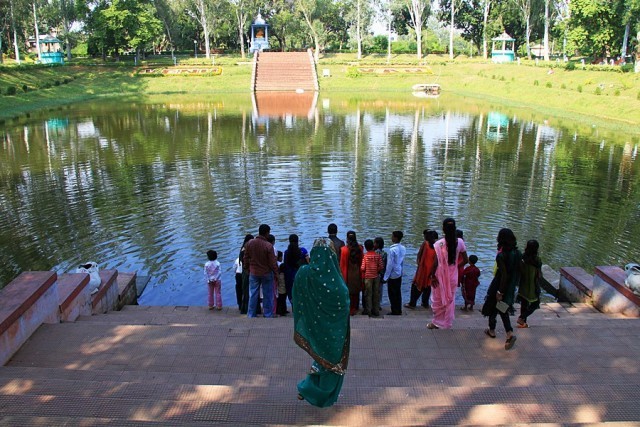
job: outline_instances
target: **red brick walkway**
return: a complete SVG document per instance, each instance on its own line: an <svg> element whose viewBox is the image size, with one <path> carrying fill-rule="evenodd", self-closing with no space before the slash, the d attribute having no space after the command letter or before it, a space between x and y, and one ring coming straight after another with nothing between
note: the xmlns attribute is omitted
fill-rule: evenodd
<svg viewBox="0 0 640 427"><path fill-rule="evenodd" d="M459 315L453 330L426 330L430 312L418 309L403 316L372 319L362 316L352 318L352 342L349 368L338 403L329 409L318 409L296 399L296 385L310 365L310 358L292 342L292 318L248 319L231 309L213 313L202 307L125 307L124 311L84 318L74 323L42 326L5 367L0 367L0 426L44 425L130 425L343 425L356 426L399 425L512 425L518 423L547 423L551 425L575 425L607 422L640 425L640 363L640 320L602 315L585 306L566 307L549 303L530 318L531 329L517 330L518 340L513 351L504 351L504 332L498 327L498 339L491 340L482 333L487 321L478 313Z"/></svg>

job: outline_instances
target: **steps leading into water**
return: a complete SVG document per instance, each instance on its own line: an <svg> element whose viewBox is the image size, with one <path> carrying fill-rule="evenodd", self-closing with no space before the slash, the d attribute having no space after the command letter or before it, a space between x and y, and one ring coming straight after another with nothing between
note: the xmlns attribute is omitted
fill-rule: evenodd
<svg viewBox="0 0 640 427"><path fill-rule="evenodd" d="M219 312L200 307L154 307L126 306L122 311L79 318L78 322L42 325L6 366L0 368L0 425L308 425L396 425L554 423L572 424L639 421L640 413L636 400L640 397L640 369L637 364L637 353L640 348L640 320L595 313L589 306L547 304L530 319L531 329L517 330L518 340L512 352L504 351L504 335L499 327L498 339L491 340L482 333L487 321L478 313L460 313L452 330L426 330L431 311L420 308L403 316L373 319L363 316L352 317L351 358L339 402L329 409L318 409L296 399L296 384L309 368L310 358L292 342L292 318L248 319L231 307Z"/></svg>
<svg viewBox="0 0 640 427"><path fill-rule="evenodd" d="M256 60L255 79L253 88L255 92L264 91L294 91L298 90L309 91L314 91L318 90L316 73L312 55L307 52L259 52Z"/></svg>

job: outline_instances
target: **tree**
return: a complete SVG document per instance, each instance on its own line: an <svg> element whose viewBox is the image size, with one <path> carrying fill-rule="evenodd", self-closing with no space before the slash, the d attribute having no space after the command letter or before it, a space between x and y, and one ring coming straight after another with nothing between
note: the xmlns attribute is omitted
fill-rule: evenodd
<svg viewBox="0 0 640 427"><path fill-rule="evenodd" d="M272 3L272 7L270 10L270 16L271 36L277 40L281 51L285 51L288 49L287 42L289 39L289 35L296 34L298 33L302 23L301 22L296 15L295 5L293 1L283 0L277 0Z"/></svg>
<svg viewBox="0 0 640 427"><path fill-rule="evenodd" d="M531 38L531 20L532 0L512 0L519 9L523 20L525 24L526 50L528 59L531 59L530 36Z"/></svg>
<svg viewBox="0 0 640 427"><path fill-rule="evenodd" d="M404 1L410 16L411 27L412 27L416 34L417 50L416 54L418 59L422 59L422 29L430 11L430 3L426 0L401 0Z"/></svg>
<svg viewBox="0 0 640 427"><path fill-rule="evenodd" d="M317 64L319 58L319 53L323 48L327 35L327 31L323 23L320 19L323 7L322 0L296 0L296 8L302 16L309 29L312 40L315 47L314 58Z"/></svg>
<svg viewBox="0 0 640 427"><path fill-rule="evenodd" d="M373 13L372 2L364 0L351 0L350 2L344 5L346 11L345 15L347 15L354 33L357 47L357 59L362 59L363 47L362 48L364 35L370 26Z"/></svg>
<svg viewBox="0 0 640 427"><path fill-rule="evenodd" d="M102 1L90 10L86 25L90 35L88 42L91 53L101 53L104 58L108 54L113 54L117 59L122 50L133 48L138 53L148 47L151 42L162 34L162 24L155 15L155 7L147 0L112 0L108 1Z"/></svg>
<svg viewBox="0 0 640 427"><path fill-rule="evenodd" d="M608 1L596 0L571 0L570 5L570 14L571 12L569 37L582 54L590 56L601 57L607 57L610 53L616 37L615 29L619 28L618 25L621 20L616 14L614 9Z"/></svg>
<svg viewBox="0 0 640 427"><path fill-rule="evenodd" d="M249 15L249 11L250 5L249 0L228 0L233 9L235 14L236 21L238 32L238 42L240 46L241 54L242 58L246 58L245 47L245 26Z"/></svg>

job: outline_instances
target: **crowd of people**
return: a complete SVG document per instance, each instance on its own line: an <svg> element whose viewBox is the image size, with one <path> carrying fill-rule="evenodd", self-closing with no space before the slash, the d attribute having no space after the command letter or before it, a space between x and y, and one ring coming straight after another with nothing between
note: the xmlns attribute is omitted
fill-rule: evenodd
<svg viewBox="0 0 640 427"><path fill-rule="evenodd" d="M419 299L424 308L431 308L433 317L426 327L433 330L452 328L455 317L455 295L459 287L464 299L463 311L473 311L481 272L476 265L478 258L474 255L468 256L463 234L453 218L446 218L442 225L443 236L440 240L436 230L423 230L424 241L417 254L417 269L412 281L409 303L402 304L402 278L406 250L402 243L403 232L398 230L391 232L391 245L386 251L384 238L367 239L360 245L354 231L346 232L346 242L339 238L337 224L329 224L326 238L316 239L310 252L299 244L299 237L295 234L289 235L289 244L284 253L276 250L274 237L268 224L259 225L258 236L246 235L235 263L237 303L240 313L252 318L262 315L267 318L289 315L287 300L292 309L294 318L294 338L297 344L311 355L314 361L307 377L298 384L299 398L321 407L332 405L337 399L349 358L349 318L359 313L375 318L381 317L381 291L385 285L391 309L386 315L402 315L402 308L415 309ZM498 232L494 274L480 312L489 319L485 334L490 338L496 338L497 316L501 318L506 333L505 350L511 349L516 340L510 320L514 302L520 300L521 311L516 323L518 328L528 328L527 319L540 305L541 260L538 255L539 245L536 240L528 241L523 255L518 248L516 238L511 229L503 228ZM220 266L215 252L210 249L204 271L209 291L208 303L211 310L223 308L220 293Z"/></svg>

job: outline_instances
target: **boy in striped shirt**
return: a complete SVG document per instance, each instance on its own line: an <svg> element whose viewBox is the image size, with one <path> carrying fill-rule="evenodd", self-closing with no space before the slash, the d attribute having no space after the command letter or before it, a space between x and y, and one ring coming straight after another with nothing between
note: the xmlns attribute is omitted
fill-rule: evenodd
<svg viewBox="0 0 640 427"><path fill-rule="evenodd" d="M374 244L371 239L367 239L364 244L366 251L361 266L361 274L364 282L363 297L363 303L364 309L362 313L364 315L368 314L371 317L379 317L380 297L379 275L383 268L382 257L374 249Z"/></svg>

